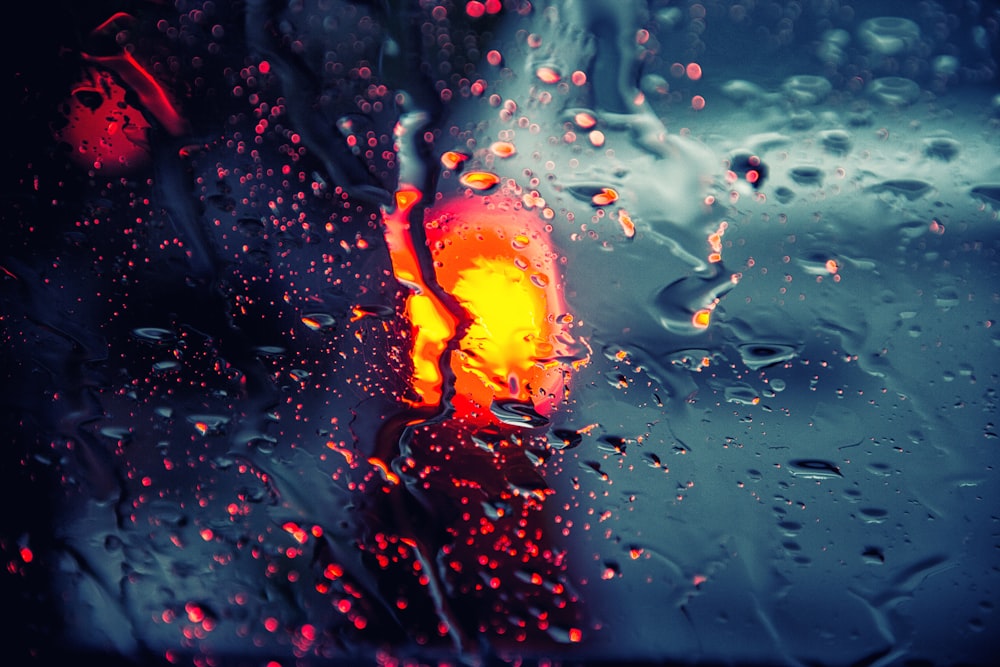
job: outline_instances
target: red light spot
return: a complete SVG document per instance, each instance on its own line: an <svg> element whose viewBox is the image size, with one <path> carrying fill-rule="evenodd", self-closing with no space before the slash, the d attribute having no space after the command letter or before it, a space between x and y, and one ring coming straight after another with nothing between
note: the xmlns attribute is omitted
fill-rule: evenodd
<svg viewBox="0 0 1000 667"><path fill-rule="evenodd" d="M195 623L201 623L205 618L205 614L203 609L195 603L190 602L185 605L185 611L190 622Z"/></svg>
<svg viewBox="0 0 1000 667"><path fill-rule="evenodd" d="M295 523L293 522L287 522L283 524L282 528L287 532L300 544L305 543L308 538L308 533Z"/></svg>
<svg viewBox="0 0 1000 667"><path fill-rule="evenodd" d="M692 80L699 80L702 76L702 68L698 63L692 62L687 65L685 71L687 76Z"/></svg>
<svg viewBox="0 0 1000 667"><path fill-rule="evenodd" d="M277 619L273 617L269 617L264 620L264 625L267 631L271 632L275 632L279 627L279 623Z"/></svg>
<svg viewBox="0 0 1000 667"><path fill-rule="evenodd" d="M502 5L501 0L486 0L485 7L487 13L493 15L498 13L502 10Z"/></svg>
<svg viewBox="0 0 1000 667"><path fill-rule="evenodd" d="M579 643L582 639L582 631L577 628L571 628L568 633L569 641L573 643Z"/></svg>
<svg viewBox="0 0 1000 667"><path fill-rule="evenodd" d="M31 563L34 557L33 553L29 547L25 546L20 548L19 552L22 559L25 563Z"/></svg>
<svg viewBox="0 0 1000 667"><path fill-rule="evenodd" d="M499 66L502 62L502 54L496 50L492 50L487 53L487 61L490 65L495 66Z"/></svg>
<svg viewBox="0 0 1000 667"><path fill-rule="evenodd" d="M91 70L91 81L83 82L73 90L64 107L68 124L56 133L57 138L69 144L72 149L70 157L85 167L96 169L113 174L122 173L144 165L148 160L148 133L150 126L139 110L127 103L125 90L107 73L101 73Z"/></svg>
<svg viewBox="0 0 1000 667"><path fill-rule="evenodd" d="M704 109L706 102L703 96L697 95L692 98L691 105L692 108L697 111Z"/></svg>
<svg viewBox="0 0 1000 667"><path fill-rule="evenodd" d="M486 7L483 3L476 0L472 0L466 4L466 12L469 17L474 18L478 18L484 15L486 11Z"/></svg>
<svg viewBox="0 0 1000 667"><path fill-rule="evenodd" d="M752 184L757 182L761 176L757 170L749 170L746 174L746 180Z"/></svg>
<svg viewBox="0 0 1000 667"><path fill-rule="evenodd" d="M697 574L692 578L692 582L694 586L699 586L707 580L706 576L701 574Z"/></svg>
<svg viewBox="0 0 1000 667"><path fill-rule="evenodd" d="M258 64L258 69L261 74L266 74L270 73L271 67L269 61L263 60Z"/></svg>

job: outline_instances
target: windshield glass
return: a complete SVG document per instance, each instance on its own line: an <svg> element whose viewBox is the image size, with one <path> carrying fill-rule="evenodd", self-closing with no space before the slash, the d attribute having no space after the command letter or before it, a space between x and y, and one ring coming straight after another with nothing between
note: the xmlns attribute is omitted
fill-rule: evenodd
<svg viewBox="0 0 1000 667"><path fill-rule="evenodd" d="M17 661L95 657L125 664L268 665L653 664L868 665L989 664L996 653L1000 589L997 396L1000 350L1000 88L997 84L1000 9L990 1L732 0L149 0L126 3L35 3L24 26L8 26L11 127L0 248L5 513L0 545L14 623L5 627Z"/></svg>

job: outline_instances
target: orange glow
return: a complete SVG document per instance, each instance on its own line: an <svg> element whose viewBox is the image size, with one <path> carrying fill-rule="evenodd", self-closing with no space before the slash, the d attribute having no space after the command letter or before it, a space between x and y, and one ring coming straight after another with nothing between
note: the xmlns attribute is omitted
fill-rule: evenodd
<svg viewBox="0 0 1000 667"><path fill-rule="evenodd" d="M506 158L513 156L516 152L516 148L513 143L505 141L497 141L491 145L490 150L499 157Z"/></svg>
<svg viewBox="0 0 1000 667"><path fill-rule="evenodd" d="M445 350L448 341L455 336L457 320L429 287L424 279L410 233L410 213L413 207L421 198L420 192L411 186L402 185L395 195L396 205L395 210L383 212L384 231L394 274L398 280L414 291L406 300L406 316L413 325L414 335L412 354L413 368L413 389L421 399L415 405L435 405L440 401L443 380L438 363Z"/></svg>
<svg viewBox="0 0 1000 667"><path fill-rule="evenodd" d="M461 184L474 190L481 191L489 190L499 184L500 180L497 175L489 172L476 171L463 174L459 179Z"/></svg>
<svg viewBox="0 0 1000 667"><path fill-rule="evenodd" d="M368 462L374 466L379 470L386 482L396 486L400 481L399 476L388 468L387 464L377 457L368 458Z"/></svg>
<svg viewBox="0 0 1000 667"><path fill-rule="evenodd" d="M635 225L628 212L624 209L619 209L618 214L618 218L623 234L630 239L635 236L636 230Z"/></svg>
<svg viewBox="0 0 1000 667"><path fill-rule="evenodd" d="M692 318L692 325L697 328L704 329L709 326L711 318L711 310L703 308L695 312Z"/></svg>
<svg viewBox="0 0 1000 667"><path fill-rule="evenodd" d="M574 320L568 315L561 291L561 278L543 221L533 211L487 208L480 199L461 199L427 211L425 229L434 262L437 285L454 298L462 312L463 335L450 357L450 369L455 380L452 406L459 417L483 422L497 419L489 409L495 400L512 400L529 403L542 415L547 415L562 398L568 366L558 360L571 354L569 329ZM410 214L421 193L406 185L397 192L395 209L383 211L386 240L396 278L413 290L406 301L405 315L413 327L411 358L413 367L412 386L419 399L409 402L419 406L438 405L443 395L442 359L449 342L458 334L459 320L430 288L421 270L410 233ZM391 483L395 476L380 460L370 460Z"/></svg>
<svg viewBox="0 0 1000 667"><path fill-rule="evenodd" d="M469 159L468 155L455 151L447 151L441 155L441 163L446 169L453 170L457 169L462 163Z"/></svg>
<svg viewBox="0 0 1000 667"><path fill-rule="evenodd" d="M566 313L558 270L543 222L531 212L501 211L483 206L479 200L456 201L429 214L427 232L440 287L456 298L468 317L466 331L450 361L455 378L455 412L465 417L493 418L488 409L494 400L531 401L538 412L546 416L562 396L566 367L555 359L567 354L564 341L570 339L566 331L573 319L557 317Z"/></svg>
<svg viewBox="0 0 1000 667"><path fill-rule="evenodd" d="M831 274L837 274L839 270L839 266L835 259L831 259L826 261L825 266L826 270Z"/></svg>
<svg viewBox="0 0 1000 667"><path fill-rule="evenodd" d="M553 84L558 83L561 79L560 73L551 67L543 66L536 69L536 75L539 80L547 84Z"/></svg>
<svg viewBox="0 0 1000 667"><path fill-rule="evenodd" d="M617 191L611 188L602 188L600 191L592 196L592 203L597 206L606 206L611 204L618 200L619 196Z"/></svg>
<svg viewBox="0 0 1000 667"><path fill-rule="evenodd" d="M712 252L708 256L708 261L712 263L719 263L722 259L722 239L728 227L728 223L722 220L716 230L708 235L707 240Z"/></svg>
<svg viewBox="0 0 1000 667"><path fill-rule="evenodd" d="M577 126L582 129L591 129L595 127L597 123L597 119L593 115L588 112L581 111L576 113L574 116L574 121Z"/></svg>
<svg viewBox="0 0 1000 667"><path fill-rule="evenodd" d="M296 523L290 521L283 524L282 528L293 537L294 540L300 544L304 544L308 538L308 533Z"/></svg>

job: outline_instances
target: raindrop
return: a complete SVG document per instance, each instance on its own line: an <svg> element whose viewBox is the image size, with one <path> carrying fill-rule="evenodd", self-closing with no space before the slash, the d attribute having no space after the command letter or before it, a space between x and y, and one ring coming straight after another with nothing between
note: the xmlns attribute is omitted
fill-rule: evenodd
<svg viewBox="0 0 1000 667"><path fill-rule="evenodd" d="M514 400L494 400L490 407L490 412L504 424L521 427L534 428L545 426L549 424L549 419L537 412L532 402L522 402Z"/></svg>
<svg viewBox="0 0 1000 667"><path fill-rule="evenodd" d="M832 85L826 78L816 75L794 75L785 80L782 87L787 97L793 102L804 105L814 105L824 100L831 93Z"/></svg>
<svg viewBox="0 0 1000 667"><path fill-rule="evenodd" d="M868 89L870 94L879 101L890 106L906 106L915 103L920 95L920 89L918 84L910 79L894 76L875 79L870 83Z"/></svg>
<svg viewBox="0 0 1000 667"><path fill-rule="evenodd" d="M734 154L729 161L729 168L733 172L750 183L755 189L759 189L763 184L767 177L769 172L769 168L757 155L745 151Z"/></svg>
<svg viewBox="0 0 1000 667"><path fill-rule="evenodd" d="M889 513L885 509L869 507L870 508L864 508L860 510L860 515L865 523L874 524L883 523L886 519Z"/></svg>
<svg viewBox="0 0 1000 667"><path fill-rule="evenodd" d="M137 340L148 345L155 346L167 346L173 344L176 340L176 335L171 331L165 329L153 327L140 327L132 330L132 336Z"/></svg>
<svg viewBox="0 0 1000 667"><path fill-rule="evenodd" d="M746 405L755 405L760 402L760 398L757 392L750 386L739 382L738 384L727 386L724 391L725 400L732 403Z"/></svg>
<svg viewBox="0 0 1000 667"><path fill-rule="evenodd" d="M187 421L194 426L196 431L202 435L216 435L222 433L225 427L229 423L230 419L222 415L206 414L195 414L187 417Z"/></svg>
<svg viewBox="0 0 1000 667"><path fill-rule="evenodd" d="M871 187L871 191L878 193L887 193L905 198L912 201L921 198L933 189L930 183L916 179L891 179Z"/></svg>
<svg viewBox="0 0 1000 667"><path fill-rule="evenodd" d="M970 193L973 197L981 200L990 205L995 207L1000 206L1000 184L983 184L971 188Z"/></svg>
<svg viewBox="0 0 1000 667"><path fill-rule="evenodd" d="M789 461L790 471L792 475L800 478L821 480L823 479L842 478L843 476L838 466L829 461L818 459L796 459Z"/></svg>
<svg viewBox="0 0 1000 667"><path fill-rule="evenodd" d="M797 348L790 345L778 343L751 343L739 346L739 352L744 364L752 370L756 370L776 365L795 358L799 353ZM774 380L771 385L776 391L780 391L773 382L781 382L783 388L784 383L779 380Z"/></svg>
<svg viewBox="0 0 1000 667"><path fill-rule="evenodd" d="M317 312L303 314L301 320L311 331L318 331L327 330L336 327L336 319L331 315L327 313Z"/></svg>
<svg viewBox="0 0 1000 667"><path fill-rule="evenodd" d="M627 443L627 439L617 436L604 435L598 438L598 449L618 455L623 455L626 453Z"/></svg>
<svg viewBox="0 0 1000 667"><path fill-rule="evenodd" d="M153 364L151 368L154 373L167 373L179 371L182 367L182 364L176 360L164 360Z"/></svg>
<svg viewBox="0 0 1000 667"><path fill-rule="evenodd" d="M818 167L810 166L800 166L792 168L789 172L789 177L796 183L800 185L813 185L818 186L822 184L823 178L822 172Z"/></svg>
<svg viewBox="0 0 1000 667"><path fill-rule="evenodd" d="M886 56L896 55L907 52L916 46L920 39L920 30L917 24L911 20L899 17L876 17L865 21L858 27L857 36L860 42L872 52Z"/></svg>
<svg viewBox="0 0 1000 667"><path fill-rule="evenodd" d="M840 156L845 155L850 151L852 143L850 134L843 130L827 130L820 133L820 140L825 150L831 154Z"/></svg>
<svg viewBox="0 0 1000 667"><path fill-rule="evenodd" d="M572 449L578 446L582 443L582 435L578 432L573 430L556 428L551 431L548 438L548 445L554 449L565 450Z"/></svg>
<svg viewBox="0 0 1000 667"><path fill-rule="evenodd" d="M885 561L885 556L882 548L873 546L866 546L861 555L864 561L865 562L871 564L883 564Z"/></svg>
<svg viewBox="0 0 1000 667"><path fill-rule="evenodd" d="M782 204L786 204L792 201L795 197L795 192L791 189L785 186L780 186L775 189L774 194L776 200Z"/></svg>

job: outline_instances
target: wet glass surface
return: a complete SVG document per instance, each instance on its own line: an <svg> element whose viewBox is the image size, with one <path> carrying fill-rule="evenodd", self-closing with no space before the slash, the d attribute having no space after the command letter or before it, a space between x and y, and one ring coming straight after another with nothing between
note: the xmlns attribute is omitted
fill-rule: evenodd
<svg viewBox="0 0 1000 667"><path fill-rule="evenodd" d="M640 664L839 665L991 664L997 649L1000 570L997 397L1000 350L1000 88L997 84L1000 8L990 1L690 0L134 1L32 5L24 22L8 25L9 146L0 246L0 329L3 339L3 591L11 614L3 634L12 665L98 657L109 664L280 665Z"/></svg>

